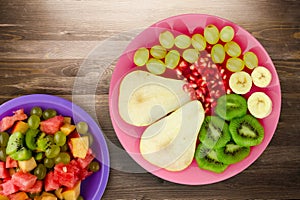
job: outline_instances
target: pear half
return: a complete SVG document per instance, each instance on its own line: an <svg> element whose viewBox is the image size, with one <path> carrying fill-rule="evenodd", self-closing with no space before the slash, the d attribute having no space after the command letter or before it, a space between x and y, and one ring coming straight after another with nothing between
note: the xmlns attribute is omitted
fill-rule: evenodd
<svg viewBox="0 0 300 200"><path fill-rule="evenodd" d="M126 122L133 125L138 126L145 126L149 125L171 112L177 109L186 103L190 101L190 97L188 93L183 90L183 87L186 82L178 80L157 76L147 72L139 70L128 73L123 79L120 84L118 105L119 113L122 119Z"/></svg>
<svg viewBox="0 0 300 200"><path fill-rule="evenodd" d="M142 134L140 142L140 150L141 154L147 161L160 168L163 168L170 171L181 171L190 165L194 157L195 149L199 131L204 119L205 113L202 105L199 101L195 100L186 104L164 118L150 125Z"/></svg>

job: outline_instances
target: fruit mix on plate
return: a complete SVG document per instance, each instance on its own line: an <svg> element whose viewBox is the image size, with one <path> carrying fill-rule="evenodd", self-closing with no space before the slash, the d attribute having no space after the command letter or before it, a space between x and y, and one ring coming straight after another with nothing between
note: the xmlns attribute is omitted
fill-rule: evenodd
<svg viewBox="0 0 300 200"><path fill-rule="evenodd" d="M235 29L230 26L225 26L219 30L215 25L210 24L205 27L203 31L192 35L179 34L166 30L160 33L156 44L150 48L142 47L136 50L133 56L134 64L142 69L131 72L124 77L120 85L119 102L119 112L122 119L128 123L137 126L148 126L141 137L140 146L141 155L148 161L156 166L172 171L181 171L190 165L192 161L191 157L195 158L200 168L219 173L224 171L228 165L236 163L247 157L250 153L250 147L261 144L264 137L264 129L259 120L269 116L272 110L272 101L262 88L267 88L272 80L272 75L268 68L263 66L258 66L259 62L257 55L251 51L244 51L235 40ZM160 76L167 71L174 71L177 75L176 79ZM200 113L189 116L196 111ZM187 124L186 129L182 128ZM196 102L200 103L200 107Z"/></svg>
<svg viewBox="0 0 300 200"><path fill-rule="evenodd" d="M80 189L81 181L95 172L99 170L100 166L89 147L90 133L88 133L88 126L86 122L80 122L74 125L71 118L60 115L54 109L45 109L44 111L39 107L33 107L30 112L29 116L21 109L14 111L12 116L7 116L1 119L0 126L0 199L21 200L29 199L40 200L49 200L62 199L71 200L84 199L80 194Z"/></svg>

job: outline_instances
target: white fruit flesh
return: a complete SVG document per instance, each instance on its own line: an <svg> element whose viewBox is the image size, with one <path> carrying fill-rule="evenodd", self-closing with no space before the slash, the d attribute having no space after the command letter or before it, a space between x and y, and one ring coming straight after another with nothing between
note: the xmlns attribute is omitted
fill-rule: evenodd
<svg viewBox="0 0 300 200"><path fill-rule="evenodd" d="M249 92L252 86L252 79L250 75L246 72L242 71L240 72L236 72L232 74L229 80L229 85L233 92L234 92L237 94L245 94Z"/></svg>
<svg viewBox="0 0 300 200"><path fill-rule="evenodd" d="M263 88L267 87L270 83L272 78L272 74L271 73L267 68L259 66L260 67L256 67L251 74L252 79L254 84L255 85L259 87Z"/></svg>
<svg viewBox="0 0 300 200"><path fill-rule="evenodd" d="M179 171L183 170L190 165L194 157L195 148L198 134L199 131L204 119L204 111L202 105L199 101L195 100L186 104L168 116L154 123L145 130L141 138L140 145L140 152L145 159L156 166L171 171Z"/></svg>
<svg viewBox="0 0 300 200"><path fill-rule="evenodd" d="M247 102L249 112L255 117L261 119L266 117L271 113L272 109L272 102L269 96L262 92L256 92L252 94L251 95L248 99Z"/></svg>
<svg viewBox="0 0 300 200"><path fill-rule="evenodd" d="M139 71L134 71L126 75L123 79L120 85L118 106L120 115L123 120L128 123L137 126L145 126L149 125L171 112L177 109L186 103L190 101L190 97L188 93L184 92L183 87L185 81L166 78L154 75L150 73L143 71L137 70Z"/></svg>

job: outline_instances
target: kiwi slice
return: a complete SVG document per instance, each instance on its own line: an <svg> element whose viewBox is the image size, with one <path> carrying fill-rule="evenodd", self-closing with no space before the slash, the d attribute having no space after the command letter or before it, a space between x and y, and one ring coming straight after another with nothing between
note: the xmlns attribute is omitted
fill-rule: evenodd
<svg viewBox="0 0 300 200"><path fill-rule="evenodd" d="M250 147L243 147L231 142L227 144L226 143L225 147L220 148L216 150L216 152L218 160L226 164L233 164L238 162L242 160L248 156L250 152Z"/></svg>
<svg viewBox="0 0 300 200"><path fill-rule="evenodd" d="M264 137L264 128L256 118L250 115L246 115L242 117L234 119L230 122L229 127L230 132L235 143L241 146L253 146L257 145L261 143Z"/></svg>
<svg viewBox="0 0 300 200"><path fill-rule="evenodd" d="M39 133L39 130L37 129L28 129L25 135L25 142L27 147L32 150L35 150L37 147L36 141Z"/></svg>
<svg viewBox="0 0 300 200"><path fill-rule="evenodd" d="M196 150L195 154L195 158L199 168L207 170L214 172L219 173L223 172L228 166L228 165L223 163L218 160L217 156L216 151L210 148L209 148L202 144L199 144Z"/></svg>
<svg viewBox="0 0 300 200"><path fill-rule="evenodd" d="M229 130L228 125L224 120L216 116L207 116L204 121L201 127L199 137L200 141L208 147L211 148L219 148L224 146L229 142L231 138Z"/></svg>
<svg viewBox="0 0 300 200"><path fill-rule="evenodd" d="M24 135L20 132L16 132L12 134L9 138L8 143L6 149L6 154L10 155L14 153L23 146L24 139Z"/></svg>
<svg viewBox="0 0 300 200"><path fill-rule="evenodd" d="M235 94L227 94L222 96L217 100L217 105L215 109L215 113L225 120L231 120L234 118L241 117L247 114L247 102L245 98L239 95Z"/></svg>
<svg viewBox="0 0 300 200"><path fill-rule="evenodd" d="M30 159L32 156L32 151L26 148L26 147L22 147L19 149L14 153L10 155L11 158L15 160L22 161Z"/></svg>

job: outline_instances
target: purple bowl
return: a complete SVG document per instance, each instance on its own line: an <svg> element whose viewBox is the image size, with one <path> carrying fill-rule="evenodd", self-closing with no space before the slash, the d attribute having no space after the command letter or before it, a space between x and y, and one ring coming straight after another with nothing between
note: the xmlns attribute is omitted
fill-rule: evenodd
<svg viewBox="0 0 300 200"><path fill-rule="evenodd" d="M90 132L93 136L93 142L91 148L97 159L101 164L101 169L97 172L93 174L86 179L81 183L81 194L85 199L90 200L97 200L101 199L106 187L108 181L109 173L109 154L107 145L105 139L101 130L97 124L90 115L78 106L71 102L60 97L42 94L33 94L19 97L11 100L4 103L0 106L0 119L6 116L12 115L14 111L23 108L25 113L29 114L31 108L35 106L39 106L43 109L51 108L56 110L60 115L72 117L73 122L76 123L80 121L84 121L88 123Z"/></svg>

